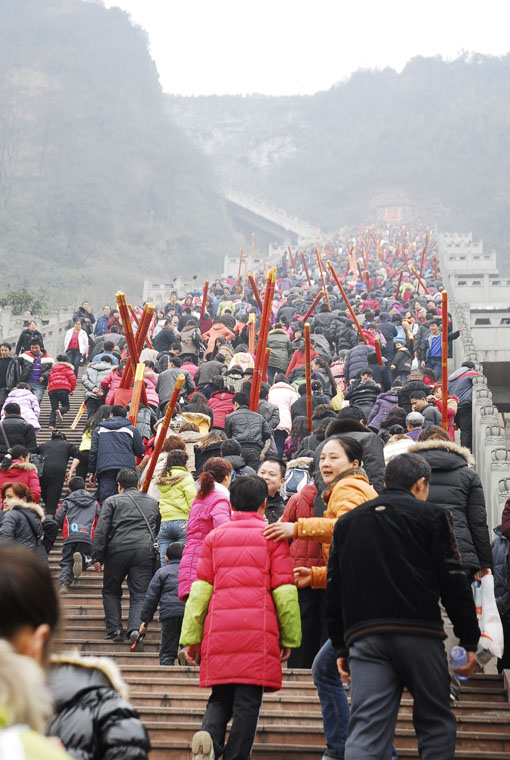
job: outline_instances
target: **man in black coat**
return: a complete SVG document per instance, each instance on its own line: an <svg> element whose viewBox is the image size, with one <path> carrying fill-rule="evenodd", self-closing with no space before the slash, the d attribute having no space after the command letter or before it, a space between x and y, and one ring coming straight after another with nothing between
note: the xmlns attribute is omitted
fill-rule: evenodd
<svg viewBox="0 0 510 760"><path fill-rule="evenodd" d="M453 760L455 753L456 721L450 707L449 676L443 641L445 637L441 616L440 599L453 621L461 644L467 652L467 664L454 670L461 676L471 677L476 665L476 652L480 634L471 589L461 567L450 512L427 501L431 469L418 454L401 454L387 464L385 489L380 496L352 510L336 522L328 564L326 617L332 644L338 657L338 668L343 680L352 678L351 711L345 754L346 759L375 757L373 748L377 746L377 757L390 757L395 725L403 690L406 686L414 697L413 721L421 757L437 760Z"/></svg>
<svg viewBox="0 0 510 760"><path fill-rule="evenodd" d="M243 457L247 465L256 470L260 463L260 455L265 442L271 438L271 431L263 416L249 409L249 397L243 393L236 393L233 398L234 411L226 416L224 430L227 438L234 438L240 443Z"/></svg>
<svg viewBox="0 0 510 760"><path fill-rule="evenodd" d="M20 406L14 402L10 402L5 407L5 416L0 425L2 429L0 432L0 462L9 449L16 445L23 445L30 452L35 452L37 448L36 436L34 428L20 416Z"/></svg>
<svg viewBox="0 0 510 760"><path fill-rule="evenodd" d="M102 506L92 545L92 557L95 569L99 571L104 563L103 594L103 602L107 639L123 641L121 610L122 584L127 576L127 581L130 598L129 614L127 626L127 637L133 640L137 637L141 620L140 615L146 592L153 575L154 555L153 545L159 531L161 517L157 501L148 495L137 490L138 478L136 470L122 469L117 475L118 494L107 498Z"/></svg>

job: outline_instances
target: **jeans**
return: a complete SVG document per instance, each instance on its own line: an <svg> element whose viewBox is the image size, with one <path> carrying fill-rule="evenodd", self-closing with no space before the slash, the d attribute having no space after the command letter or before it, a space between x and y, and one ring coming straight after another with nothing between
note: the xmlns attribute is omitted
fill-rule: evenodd
<svg viewBox="0 0 510 760"><path fill-rule="evenodd" d="M413 722L417 737L419 757L423 760L455 760L456 721L450 707L449 696L449 680L446 654L442 640L424 636L399 634L383 635L374 635L362 637L351 645L349 652L349 662L351 674L351 716L344 760L378 760L389 756L403 690L407 686L414 700L413 711Z"/></svg>
<svg viewBox="0 0 510 760"><path fill-rule="evenodd" d="M160 665L173 666L178 653L178 646L183 618L183 615L179 616L174 616L161 620L161 643L159 655Z"/></svg>
<svg viewBox="0 0 510 760"><path fill-rule="evenodd" d="M118 490L117 488L116 477L120 469L113 470L107 470L102 472L97 475L97 488L96 497L101 506L102 506L107 497L117 494Z"/></svg>
<svg viewBox="0 0 510 760"><path fill-rule="evenodd" d="M167 549L170 544L174 542L179 542L185 545L187 532L187 520L170 520L161 523L159 534L157 539L160 551L161 559L161 567L165 567L165 558Z"/></svg>
<svg viewBox="0 0 510 760"><path fill-rule="evenodd" d="M433 370L436 375L436 378L440 383L441 379L441 357L430 357L425 361L426 366Z"/></svg>
<svg viewBox="0 0 510 760"><path fill-rule="evenodd" d="M49 423L50 427L55 426L56 420L56 413L60 404L62 416L69 411L70 407L69 400L69 391L62 389L57 389L48 392L51 408Z"/></svg>
<svg viewBox="0 0 510 760"><path fill-rule="evenodd" d="M68 349L66 353L67 353L70 362L73 366L76 377L78 375L79 365L80 367L81 354L79 349Z"/></svg>
<svg viewBox="0 0 510 760"><path fill-rule="evenodd" d="M30 382L28 384L32 392L38 401L40 404L44 395L45 389L43 384L39 382L34 383Z"/></svg>
<svg viewBox="0 0 510 760"><path fill-rule="evenodd" d="M127 575L127 582L130 598L130 603L127 630L127 635L139 628L141 621L140 617L146 592L152 578L153 558L153 552L152 547L141 547L143 548L123 550L106 557L104 563L103 591L102 591L106 630L108 635L122 629L121 607L122 589L122 584Z"/></svg>
<svg viewBox="0 0 510 760"><path fill-rule="evenodd" d="M73 554L79 552L82 556L84 564L87 557L90 557L92 545L87 542L69 541L64 543L62 551L62 558L60 562L60 573L58 583L59 586L67 585L71 585L74 579L73 570Z"/></svg>
<svg viewBox="0 0 510 760"><path fill-rule="evenodd" d="M216 759L223 753L223 760L250 760L263 696L263 687L257 685L235 684L223 684L213 686L202 723L202 729L210 734L212 739ZM227 724L233 715L228 742L224 745Z"/></svg>
<svg viewBox="0 0 510 760"><path fill-rule="evenodd" d="M284 454L284 447L285 441L288 436L287 431L278 429L275 429L273 435L274 435L274 439L278 454L278 457L283 458Z"/></svg>
<svg viewBox="0 0 510 760"><path fill-rule="evenodd" d="M329 638L319 651L312 664L312 675L314 683L317 689L321 707L326 745L325 757L337 758L343 760L350 714L347 699L337 667L337 654Z"/></svg>

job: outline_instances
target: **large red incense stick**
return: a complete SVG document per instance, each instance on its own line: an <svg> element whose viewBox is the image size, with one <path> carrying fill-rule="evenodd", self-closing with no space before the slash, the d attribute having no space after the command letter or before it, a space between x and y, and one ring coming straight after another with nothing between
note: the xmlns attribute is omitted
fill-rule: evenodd
<svg viewBox="0 0 510 760"><path fill-rule="evenodd" d="M417 295L419 292L420 283L421 279L424 265L424 260L426 251L428 244L428 233L425 240L425 244L422 251L420 264L419 275L419 280L417 290L416 289Z"/></svg>
<svg viewBox="0 0 510 760"><path fill-rule="evenodd" d="M238 270L236 285L235 294L237 296L239 292L239 288L241 275L241 271L243 256L243 249L241 246Z"/></svg>
<svg viewBox="0 0 510 760"><path fill-rule="evenodd" d="M310 327L309 323L305 323L304 327L305 347L305 369L306 391L306 413L308 430L312 433L312 399L311 376L311 344Z"/></svg>
<svg viewBox="0 0 510 760"><path fill-rule="evenodd" d="M379 338L375 338L375 350L377 358L377 363L379 366L383 366L383 359L381 349L380 340Z"/></svg>
<svg viewBox="0 0 510 760"><path fill-rule="evenodd" d="M136 426L142 390L144 386L144 378L145 364L139 363L136 369L132 398L131 399L129 418L133 426Z"/></svg>
<svg viewBox="0 0 510 760"><path fill-rule="evenodd" d="M208 291L209 287L209 282L210 281L206 280L204 286L202 300L200 315L200 319L202 319L204 315L206 307Z"/></svg>
<svg viewBox="0 0 510 760"><path fill-rule="evenodd" d="M248 280L250 284L252 291L258 306L261 312L263 307L262 302L255 278L253 273L248 275Z"/></svg>
<svg viewBox="0 0 510 760"><path fill-rule="evenodd" d="M152 456L151 457L144 482L141 490L146 493L150 485L156 464L163 445L165 441L170 422L185 378L184 374L180 374L177 379L171 398L167 406L164 417L157 435Z"/></svg>
<svg viewBox="0 0 510 760"><path fill-rule="evenodd" d="M336 272L335 271L330 261L328 259L327 264L334 279L341 293L343 299L346 305L358 331L364 343L367 343L367 340L358 321L356 316L352 308L345 292Z"/></svg>
<svg viewBox="0 0 510 760"><path fill-rule="evenodd" d="M117 305L125 336L129 354L129 359L124 370L119 387L125 388L129 388L135 373L139 356L139 352L137 349L127 306L125 294L119 291L116 295ZM142 400L145 406L148 406L145 386L142 387ZM129 384L124 384L126 380L130 376ZM127 371L129 366L131 372Z"/></svg>
<svg viewBox="0 0 510 760"><path fill-rule="evenodd" d="M317 295L314 300L310 307L306 313L303 318L303 322L306 322L316 307L321 298L324 296L324 292L322 289Z"/></svg>
<svg viewBox="0 0 510 760"><path fill-rule="evenodd" d="M441 370L442 406L441 415L443 428L446 432L448 428L447 402L448 400L448 374L447 370L448 350L448 300L447 291L442 291L442 325L441 348Z"/></svg>
<svg viewBox="0 0 510 760"><path fill-rule="evenodd" d="M323 289L325 296L326 301L329 311L331 311L331 307L325 281L325 278L321 260L317 245L315 245L315 249L317 261L322 282Z"/></svg>
<svg viewBox="0 0 510 760"><path fill-rule="evenodd" d="M437 255L435 252L433 255L433 260L434 278L436 282L438 278L437 259Z"/></svg>
<svg viewBox="0 0 510 760"><path fill-rule="evenodd" d="M309 286L313 285L312 284L309 273L307 265L304 254L303 252L300 253L304 269L308 282Z"/></svg>
<svg viewBox="0 0 510 760"><path fill-rule="evenodd" d="M276 277L274 269L271 269L267 276L263 307L261 315L253 376L250 397L250 409L256 412L258 408L259 394L265 355L265 349L269 330L271 313Z"/></svg>

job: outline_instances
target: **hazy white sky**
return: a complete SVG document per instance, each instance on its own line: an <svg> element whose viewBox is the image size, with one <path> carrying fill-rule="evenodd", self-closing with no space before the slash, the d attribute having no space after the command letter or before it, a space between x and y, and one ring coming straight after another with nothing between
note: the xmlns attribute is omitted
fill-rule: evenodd
<svg viewBox="0 0 510 760"><path fill-rule="evenodd" d="M304 94L326 89L359 68L382 68L389 65L399 70L415 55L441 55L451 59L464 50L499 55L509 52L510 0L315 0L116 0L104 0L107 7L118 6L130 13L134 21L146 29L150 39L151 54L157 65L163 89L170 94L236 94L240 93L289 94Z"/></svg>

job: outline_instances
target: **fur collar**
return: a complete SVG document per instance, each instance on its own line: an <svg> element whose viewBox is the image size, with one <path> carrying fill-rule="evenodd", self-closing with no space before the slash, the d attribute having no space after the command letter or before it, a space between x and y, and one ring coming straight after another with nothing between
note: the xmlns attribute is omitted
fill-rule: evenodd
<svg viewBox="0 0 510 760"><path fill-rule="evenodd" d="M368 483L369 483L368 477L365 471L362 467L354 467L347 470L339 475L323 490L322 495L323 500L327 503L332 492L337 483L344 479L348 477L356 476L361 477Z"/></svg>
<svg viewBox="0 0 510 760"><path fill-rule="evenodd" d="M439 440L430 439L425 441L417 442L411 447L409 448L408 453L419 453L422 451L438 449L455 453L459 455L465 459L468 465L474 466L475 460L468 448L459 445L453 441Z"/></svg>
<svg viewBox="0 0 510 760"><path fill-rule="evenodd" d="M12 462L6 470L2 470L5 472L11 469L16 469L28 471L32 470L36 470L36 467L32 463L21 460L13 460Z"/></svg>
<svg viewBox="0 0 510 760"><path fill-rule="evenodd" d="M304 468L308 469L309 466L313 459L314 458L310 457L303 456L292 460L287 463L287 470L299 468Z"/></svg>
<svg viewBox="0 0 510 760"><path fill-rule="evenodd" d="M74 372L74 368L73 365L68 362L63 361L61 362L55 362L54 367L59 366L66 366L73 370Z"/></svg>
<svg viewBox="0 0 510 760"><path fill-rule="evenodd" d="M7 512L11 510L16 507L19 507L32 510L37 514L42 522L45 518L45 513L43 509L40 505L30 502L26 502L20 499L12 499L7 502L5 500L3 503L3 511Z"/></svg>
<svg viewBox="0 0 510 760"><path fill-rule="evenodd" d="M52 665L72 665L84 668L92 669L96 669L102 672L109 681L113 689L125 700L128 698L128 687L122 679L119 668L111 658L90 656L83 657L75 650L59 654L53 654L50 661Z"/></svg>
<svg viewBox="0 0 510 760"><path fill-rule="evenodd" d="M175 486L183 480L190 474L188 470L185 470L178 467L173 467L170 474L165 475L161 475L157 481L157 485Z"/></svg>

